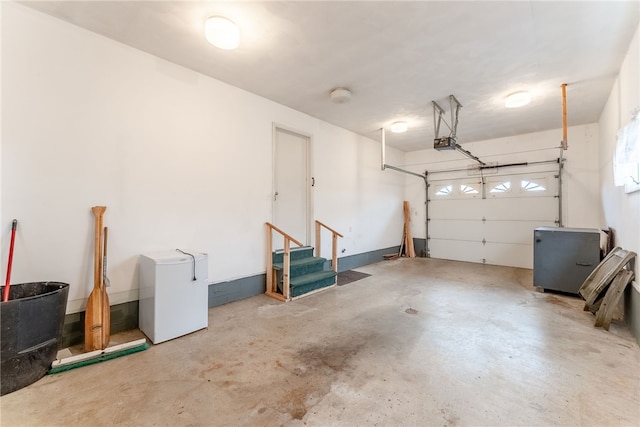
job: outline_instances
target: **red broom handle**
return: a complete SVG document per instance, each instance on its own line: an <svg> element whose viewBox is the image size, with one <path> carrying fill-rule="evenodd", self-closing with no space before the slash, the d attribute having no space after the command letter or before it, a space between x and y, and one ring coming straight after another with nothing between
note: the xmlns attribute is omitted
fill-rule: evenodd
<svg viewBox="0 0 640 427"><path fill-rule="evenodd" d="M10 279L11 275L13 254L14 247L15 237L17 226L17 221L15 218L12 223L12 230L11 237L9 254L5 285L2 300L4 302L9 301Z"/></svg>

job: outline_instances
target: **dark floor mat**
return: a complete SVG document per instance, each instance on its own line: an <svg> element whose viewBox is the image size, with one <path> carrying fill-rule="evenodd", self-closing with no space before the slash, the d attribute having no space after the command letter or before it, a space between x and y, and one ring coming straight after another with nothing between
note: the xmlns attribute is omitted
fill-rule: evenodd
<svg viewBox="0 0 640 427"><path fill-rule="evenodd" d="M338 273L337 278L337 285L340 286L362 279L371 275L353 270L348 270Z"/></svg>

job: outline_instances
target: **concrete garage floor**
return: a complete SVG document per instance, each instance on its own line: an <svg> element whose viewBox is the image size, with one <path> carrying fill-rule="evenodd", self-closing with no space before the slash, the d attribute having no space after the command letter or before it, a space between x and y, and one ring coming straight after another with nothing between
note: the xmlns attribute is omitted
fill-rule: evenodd
<svg viewBox="0 0 640 427"><path fill-rule="evenodd" d="M372 275L364 279L286 304L261 296L209 309L209 329L152 347L146 351L44 378L31 386L1 398L2 426L99 425L165 426L186 425L226 426L369 425L389 426L520 425L640 425L640 349L622 321L614 321L609 332L593 327L594 316L582 310L582 301L578 298L534 291L530 270L426 259L403 259L378 263L358 269Z"/></svg>

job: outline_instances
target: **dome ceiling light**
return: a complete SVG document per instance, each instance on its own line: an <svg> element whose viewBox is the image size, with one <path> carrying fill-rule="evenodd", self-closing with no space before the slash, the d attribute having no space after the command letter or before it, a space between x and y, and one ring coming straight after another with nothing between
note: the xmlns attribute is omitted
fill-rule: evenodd
<svg viewBox="0 0 640 427"><path fill-rule="evenodd" d="M240 36L238 27L231 21L226 18L218 16L215 16L208 19L205 23L205 36L208 42L221 49L229 50L237 48L239 45Z"/></svg>
<svg viewBox="0 0 640 427"><path fill-rule="evenodd" d="M518 108L529 104L531 100L531 96L529 92L525 91L519 91L508 95L505 99L505 108Z"/></svg>
<svg viewBox="0 0 640 427"><path fill-rule="evenodd" d="M390 130L394 133L403 133L407 131L408 130L408 126L406 122L402 121L398 121L391 124Z"/></svg>
<svg viewBox="0 0 640 427"><path fill-rule="evenodd" d="M331 91L330 95L331 99L334 103L343 104L349 102L351 99L351 91L345 88L336 88Z"/></svg>

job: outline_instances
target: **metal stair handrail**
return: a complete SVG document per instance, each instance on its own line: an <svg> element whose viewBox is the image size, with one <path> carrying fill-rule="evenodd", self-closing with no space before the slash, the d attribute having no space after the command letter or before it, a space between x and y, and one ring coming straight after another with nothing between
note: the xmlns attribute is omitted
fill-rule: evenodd
<svg viewBox="0 0 640 427"><path fill-rule="evenodd" d="M290 298L290 248L292 242L301 247L304 245L296 239L272 224L266 221L267 235L266 284L266 294L277 299L287 302ZM283 269L283 294L277 293L277 284L274 280L273 267L273 231L275 231L283 236L284 240Z"/></svg>

